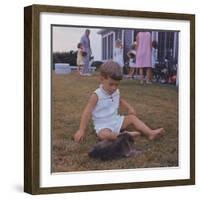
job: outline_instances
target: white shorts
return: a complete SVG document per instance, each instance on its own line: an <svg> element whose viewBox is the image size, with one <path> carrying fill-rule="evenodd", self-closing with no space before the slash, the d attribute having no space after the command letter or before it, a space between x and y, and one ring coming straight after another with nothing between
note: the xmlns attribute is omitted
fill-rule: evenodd
<svg viewBox="0 0 200 200"><path fill-rule="evenodd" d="M95 129L97 134L97 136L99 132L103 129L109 129L114 133L115 133L119 134L122 127L123 122L124 120L124 116L120 116L120 114L114 121L110 122L108 122L100 124L95 124Z"/></svg>

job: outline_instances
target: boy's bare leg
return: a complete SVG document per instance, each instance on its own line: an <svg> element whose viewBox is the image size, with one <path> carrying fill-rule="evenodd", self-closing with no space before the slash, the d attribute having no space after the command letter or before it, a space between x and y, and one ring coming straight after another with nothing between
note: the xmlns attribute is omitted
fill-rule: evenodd
<svg viewBox="0 0 200 200"><path fill-rule="evenodd" d="M148 127L147 125L134 115L129 115L125 117L122 125L122 129L124 129L128 127L129 125L133 125L136 129L137 130L139 131L146 136L151 140L157 139L158 138L162 136L164 131L164 129L162 128L154 129L154 130Z"/></svg>
<svg viewBox="0 0 200 200"><path fill-rule="evenodd" d="M124 130L120 133L124 134L122 133L127 133L133 137L136 137L141 135L141 133L137 131L128 131Z"/></svg>
<svg viewBox="0 0 200 200"><path fill-rule="evenodd" d="M100 130L98 134L97 135L100 140L116 140L119 134L118 133L114 133L109 129L105 128L105 129Z"/></svg>

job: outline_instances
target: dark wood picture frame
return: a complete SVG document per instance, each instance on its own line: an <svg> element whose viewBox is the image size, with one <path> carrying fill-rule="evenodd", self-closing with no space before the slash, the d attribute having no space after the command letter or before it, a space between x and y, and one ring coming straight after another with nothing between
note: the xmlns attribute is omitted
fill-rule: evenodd
<svg viewBox="0 0 200 200"><path fill-rule="evenodd" d="M51 193L76 192L106 190L120 189L141 188L166 186L187 185L195 184L195 16L191 14L163 13L159 12L151 12L103 9L89 8L40 5L33 5L24 8L24 191L31 194L44 194ZM144 182L123 183L119 183L95 185L89 185L54 187L48 187L46 188L40 187L40 118L40 78L39 80L40 72L40 51L39 53L40 37L39 33L40 29L40 12L60 13L83 14L92 15L90 16L99 15L133 17L148 18L161 19L174 20L172 19L189 21L190 25L190 175L189 179L175 180L168 180Z"/></svg>

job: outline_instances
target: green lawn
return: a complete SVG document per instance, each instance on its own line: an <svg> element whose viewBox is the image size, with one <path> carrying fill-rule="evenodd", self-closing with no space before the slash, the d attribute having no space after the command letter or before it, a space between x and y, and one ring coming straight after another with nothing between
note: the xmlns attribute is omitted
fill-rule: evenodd
<svg viewBox="0 0 200 200"><path fill-rule="evenodd" d="M143 137L138 137L135 142L135 148L142 150L141 154L134 158L125 158L117 160L103 162L98 160L94 160L88 157L88 150L98 141L91 122L90 122L85 140L80 144L75 143L72 139L73 136L79 127L80 117L85 106L91 94L99 85L98 78L98 74L88 77L81 77L74 73L69 75L55 75L53 71L52 80L52 162L52 171L57 172L80 171L91 170L128 169L135 168L160 167L178 166L178 93L176 87L171 85L162 85L158 84L146 85L140 85L138 80L125 80L121 81L120 88L121 96L127 100L136 110L139 118L152 128L164 127L165 131L164 137L156 141L150 141Z"/></svg>

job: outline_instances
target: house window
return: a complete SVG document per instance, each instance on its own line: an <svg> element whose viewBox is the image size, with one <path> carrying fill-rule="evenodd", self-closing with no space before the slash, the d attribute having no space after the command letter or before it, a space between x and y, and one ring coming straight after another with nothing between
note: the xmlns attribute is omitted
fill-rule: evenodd
<svg viewBox="0 0 200 200"><path fill-rule="evenodd" d="M104 61L105 60L107 59L107 37L105 37L103 38L103 42L102 55L104 56L102 56Z"/></svg>
<svg viewBox="0 0 200 200"><path fill-rule="evenodd" d="M113 57L113 34L109 34L111 35L108 35L108 59L112 59Z"/></svg>
<svg viewBox="0 0 200 200"><path fill-rule="evenodd" d="M115 32L116 36L116 41L118 39L122 40L122 30L121 29L117 29Z"/></svg>
<svg viewBox="0 0 200 200"><path fill-rule="evenodd" d="M158 45L158 51L159 49L158 53L159 59L163 60L164 59L172 59L173 55L174 47L174 32L159 32L158 40L159 38Z"/></svg>
<svg viewBox="0 0 200 200"><path fill-rule="evenodd" d="M103 36L102 41L103 46L102 51L102 59L104 60L108 60L113 58L113 32L112 32L110 33L109 33Z"/></svg>
<svg viewBox="0 0 200 200"><path fill-rule="evenodd" d="M132 30L130 29L131 30L126 29L124 32L124 52L123 50L124 54L124 58L125 62L129 60L128 56L127 55L128 51L131 49L133 37L132 39Z"/></svg>

